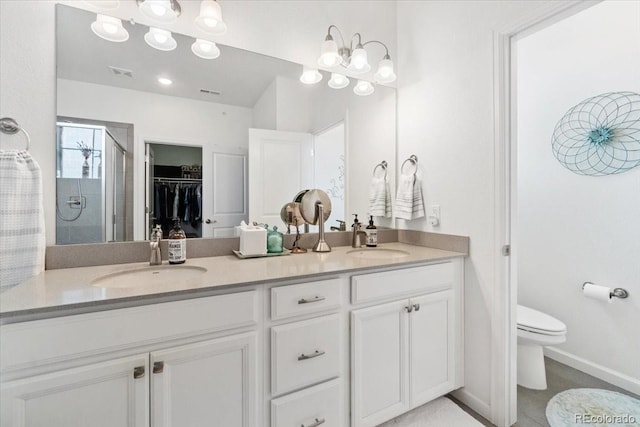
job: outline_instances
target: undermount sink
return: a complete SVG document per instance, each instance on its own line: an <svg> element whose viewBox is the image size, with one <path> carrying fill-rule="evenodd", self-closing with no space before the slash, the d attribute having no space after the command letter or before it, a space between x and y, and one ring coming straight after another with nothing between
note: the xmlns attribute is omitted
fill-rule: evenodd
<svg viewBox="0 0 640 427"><path fill-rule="evenodd" d="M186 280L197 277L207 272L206 268L196 266L164 265L158 265L122 271L101 276L91 281L91 285L104 288L145 288L178 281Z"/></svg>
<svg viewBox="0 0 640 427"><path fill-rule="evenodd" d="M402 258L408 256L409 252L397 249L383 248L365 248L361 249L356 249L348 251L347 254L354 257L366 259L393 259Z"/></svg>

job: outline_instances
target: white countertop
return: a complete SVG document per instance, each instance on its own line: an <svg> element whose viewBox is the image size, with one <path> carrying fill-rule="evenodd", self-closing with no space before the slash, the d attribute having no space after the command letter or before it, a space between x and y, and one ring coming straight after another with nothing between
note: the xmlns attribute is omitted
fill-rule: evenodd
<svg viewBox="0 0 640 427"><path fill-rule="evenodd" d="M122 271L148 267L148 262L52 270L48 270L37 276L0 294L0 320L10 323L12 317L38 314L42 317L57 316L71 309L92 308L98 310L103 306L118 303L139 301L163 296L186 297L194 297L193 293L209 291L225 287L258 284L284 280L317 278L324 275L385 267L402 266L462 256L466 254L400 243L386 243L377 247L407 251L410 255L393 259L362 259L346 253L355 249L348 247L334 247L330 253L315 253L310 251L303 254L247 259L238 259L235 255L189 259L183 265L204 267L208 271L197 277L165 283L155 283L153 287L103 288L90 284L97 278Z"/></svg>

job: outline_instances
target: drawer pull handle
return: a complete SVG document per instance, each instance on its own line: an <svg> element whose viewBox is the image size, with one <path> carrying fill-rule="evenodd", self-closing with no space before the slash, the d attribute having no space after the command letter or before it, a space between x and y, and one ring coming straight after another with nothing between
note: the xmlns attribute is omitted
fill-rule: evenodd
<svg viewBox="0 0 640 427"><path fill-rule="evenodd" d="M307 299L303 298L299 300L298 299L298 304L304 304L317 302L325 300L326 298L322 296L315 296L315 297Z"/></svg>
<svg viewBox="0 0 640 427"><path fill-rule="evenodd" d="M133 378L135 379L139 379L144 377L145 375L145 367L143 366L138 366L140 367L135 367L133 371Z"/></svg>
<svg viewBox="0 0 640 427"><path fill-rule="evenodd" d="M307 426L304 425L306 424L301 424L301 427L316 427L320 425L325 423L327 421L323 418L315 418L315 421Z"/></svg>
<svg viewBox="0 0 640 427"><path fill-rule="evenodd" d="M414 306L410 305L409 306L405 306L404 309L409 313L413 312Z"/></svg>
<svg viewBox="0 0 640 427"><path fill-rule="evenodd" d="M308 354L301 354L298 358L299 361L306 360L314 358L321 356L325 354L325 351L316 350L315 352L307 355Z"/></svg>
<svg viewBox="0 0 640 427"><path fill-rule="evenodd" d="M164 363L162 362L154 362L153 369L153 374L162 373L164 369Z"/></svg>
<svg viewBox="0 0 640 427"><path fill-rule="evenodd" d="M419 311L420 309L420 304L414 304L413 307L415 311Z"/></svg>

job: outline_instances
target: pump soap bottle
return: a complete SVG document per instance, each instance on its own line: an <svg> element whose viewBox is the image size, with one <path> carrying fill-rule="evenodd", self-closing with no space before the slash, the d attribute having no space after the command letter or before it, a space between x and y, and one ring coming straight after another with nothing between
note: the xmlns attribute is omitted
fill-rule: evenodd
<svg viewBox="0 0 640 427"><path fill-rule="evenodd" d="M180 264L186 262L186 234L180 226L180 221L176 220L173 227L170 231L168 237L168 260L170 264Z"/></svg>
<svg viewBox="0 0 640 427"><path fill-rule="evenodd" d="M366 240L366 246L369 247L377 247L377 229L375 225L374 224L373 216L370 216L369 224L366 228L365 231L367 235Z"/></svg>

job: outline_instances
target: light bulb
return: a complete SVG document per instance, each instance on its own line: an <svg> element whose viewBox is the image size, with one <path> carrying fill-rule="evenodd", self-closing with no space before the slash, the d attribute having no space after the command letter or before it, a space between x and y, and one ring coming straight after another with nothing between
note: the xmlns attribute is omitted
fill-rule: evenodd
<svg viewBox="0 0 640 427"><path fill-rule="evenodd" d="M363 80L358 80L357 84L356 85L353 90L356 95L362 96L366 96L371 94L374 92L374 88L371 82Z"/></svg>
<svg viewBox="0 0 640 427"><path fill-rule="evenodd" d="M160 84L167 86L171 85L173 83L171 79L164 77L158 77L158 79L157 79Z"/></svg>
<svg viewBox="0 0 640 427"><path fill-rule="evenodd" d="M346 76L336 73L332 73L330 81L328 82L328 86L334 89L341 89L346 87L349 85L350 81Z"/></svg>
<svg viewBox="0 0 640 427"><path fill-rule="evenodd" d="M215 0L202 0L200 7L200 12L198 16L195 20L196 27L202 31L211 35L221 35L225 33L227 29L227 27L222 18L222 11L220 6Z"/></svg>
<svg viewBox="0 0 640 427"><path fill-rule="evenodd" d="M152 47L159 50L165 51L169 51L174 50L177 46L177 42L172 36L171 32L166 30L153 27L150 27L148 32L144 35L144 39L147 44Z"/></svg>
<svg viewBox="0 0 640 427"><path fill-rule="evenodd" d="M313 84L317 83L322 80L322 75L317 69L313 69L305 66L303 66L303 72L300 77L300 81L305 84Z"/></svg>
<svg viewBox="0 0 640 427"><path fill-rule="evenodd" d="M323 67L330 68L334 67L340 64L342 59L338 52L338 48L336 43L333 39L328 37L323 43L321 49L321 54L318 60L318 64Z"/></svg>
<svg viewBox="0 0 640 427"><path fill-rule="evenodd" d="M122 22L120 19L104 15L98 14L96 20L91 24L91 28L94 33L95 34L103 39L113 42L123 42L129 39L129 34L126 29L122 26Z"/></svg>
<svg viewBox="0 0 640 427"><path fill-rule="evenodd" d="M157 22L164 23L172 23L177 20L178 12L172 8L172 4L170 0L144 0L140 5L140 11L147 17Z"/></svg>
<svg viewBox="0 0 640 427"><path fill-rule="evenodd" d="M214 59L220 56L220 50L217 45L213 42L206 40L200 39L196 39L196 41L192 44L191 49L194 54L199 57L205 59Z"/></svg>
<svg viewBox="0 0 640 427"><path fill-rule="evenodd" d="M384 59L380 61L377 72L374 77L378 83L390 83L396 80L396 75L393 68L393 63L387 55Z"/></svg>
<svg viewBox="0 0 640 427"><path fill-rule="evenodd" d="M371 67L368 63L366 50L362 46L355 48L352 53L348 69L353 72L358 73L364 73L370 71Z"/></svg>

